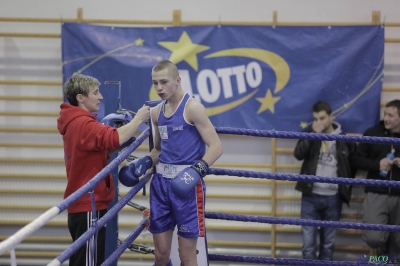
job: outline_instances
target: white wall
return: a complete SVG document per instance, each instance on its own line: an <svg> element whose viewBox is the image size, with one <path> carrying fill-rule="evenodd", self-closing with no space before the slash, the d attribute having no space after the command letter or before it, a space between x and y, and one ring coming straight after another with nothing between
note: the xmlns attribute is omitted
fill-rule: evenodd
<svg viewBox="0 0 400 266"><path fill-rule="evenodd" d="M172 18L172 11L176 9L182 10L182 19L187 20L236 21L270 21L274 10L278 11L278 21L329 21L338 22L347 21L352 22L371 21L371 11L381 11L382 17L386 17L386 21L394 21L398 19L400 3L396 0L337 0L333 1L323 0L207 0L200 1L192 0L179 0L117 0L113 1L105 0L73 0L69 1L39 0L34 1L28 0L1 0L0 5L0 17L47 17L52 18L57 17L72 18L76 17L76 9L82 6L85 18L156 20L168 20Z"/></svg>

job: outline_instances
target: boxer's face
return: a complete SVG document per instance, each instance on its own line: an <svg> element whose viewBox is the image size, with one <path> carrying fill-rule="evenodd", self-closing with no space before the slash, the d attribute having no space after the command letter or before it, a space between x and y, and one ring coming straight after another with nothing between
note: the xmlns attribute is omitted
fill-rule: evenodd
<svg viewBox="0 0 400 266"><path fill-rule="evenodd" d="M180 77L178 77L174 78L169 72L167 68L159 71L152 71L152 79L154 87L157 93L162 100L166 100L168 99L174 94L178 87L180 83Z"/></svg>

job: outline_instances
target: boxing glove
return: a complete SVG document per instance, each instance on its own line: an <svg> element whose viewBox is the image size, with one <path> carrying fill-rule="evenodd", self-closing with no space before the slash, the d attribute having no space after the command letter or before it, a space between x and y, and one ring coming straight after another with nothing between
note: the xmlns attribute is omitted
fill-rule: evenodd
<svg viewBox="0 0 400 266"><path fill-rule="evenodd" d="M127 109L118 109L116 112L116 114L123 114L125 118L124 120L115 120L114 123L114 127L117 128L118 128L126 124L132 120L136 115L136 113Z"/></svg>
<svg viewBox="0 0 400 266"><path fill-rule="evenodd" d="M151 168L153 164L152 159L150 156L145 156L134 160L131 162L127 164L130 167L131 171L135 177L139 177L143 175L147 170Z"/></svg>
<svg viewBox="0 0 400 266"><path fill-rule="evenodd" d="M134 160L123 166L120 170L119 175L119 179L122 184L128 187L131 187L136 185L139 181L139 177L143 175L146 171L152 167L152 160L150 156L145 156Z"/></svg>
<svg viewBox="0 0 400 266"><path fill-rule="evenodd" d="M193 192L195 187L199 180L207 174L209 166L204 160L200 160L191 166L184 169L175 177L171 183L171 189L174 194L179 197L184 199L189 197L189 195Z"/></svg>
<svg viewBox="0 0 400 266"><path fill-rule="evenodd" d="M110 125L111 122L115 122L113 123L116 124L116 128L117 127L121 126L119 125L125 123L129 123L133 118L134 117L133 112L126 110L127 111L123 110L124 111L117 110L117 113L113 113L109 114L102 119L101 122L102 123L105 125Z"/></svg>
<svg viewBox="0 0 400 266"><path fill-rule="evenodd" d="M132 187L139 183L139 178L133 174L133 172L131 169L131 165L127 164L120 169L119 174L119 180L121 183L122 184L127 187Z"/></svg>

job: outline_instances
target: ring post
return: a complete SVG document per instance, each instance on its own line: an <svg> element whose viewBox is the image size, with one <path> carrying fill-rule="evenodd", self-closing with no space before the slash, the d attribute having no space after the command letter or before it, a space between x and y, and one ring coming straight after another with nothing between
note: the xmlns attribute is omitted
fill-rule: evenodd
<svg viewBox="0 0 400 266"><path fill-rule="evenodd" d="M118 233L118 214L111 219L107 222L106 231L105 257L107 258L117 249ZM104 98L104 116L117 111L119 107L119 87L117 90L115 86L103 86L106 88L101 91ZM112 175L115 189L115 196L113 200L109 205L109 209L113 207L117 203L118 199L119 189L118 184L118 167L117 167L111 171ZM118 156L118 154L113 153L108 162L110 162ZM116 262L111 266L116 266L117 264Z"/></svg>

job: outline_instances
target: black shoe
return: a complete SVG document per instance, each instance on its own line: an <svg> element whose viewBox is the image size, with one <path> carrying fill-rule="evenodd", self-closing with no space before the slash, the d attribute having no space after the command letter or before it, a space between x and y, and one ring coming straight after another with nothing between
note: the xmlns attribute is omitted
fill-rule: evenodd
<svg viewBox="0 0 400 266"><path fill-rule="evenodd" d="M389 245L387 244L390 242L386 242L385 244L377 248L377 256L388 256L389 249Z"/></svg>

